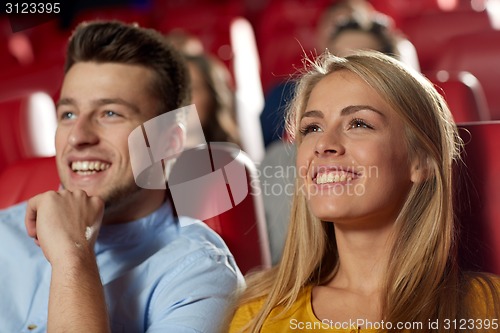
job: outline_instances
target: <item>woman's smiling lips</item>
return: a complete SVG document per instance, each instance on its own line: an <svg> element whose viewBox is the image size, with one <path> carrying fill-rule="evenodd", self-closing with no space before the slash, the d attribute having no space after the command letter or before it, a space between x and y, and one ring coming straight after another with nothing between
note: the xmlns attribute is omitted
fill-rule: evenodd
<svg viewBox="0 0 500 333"><path fill-rule="evenodd" d="M326 166L327 165L322 165L313 168L311 178L313 182L318 185L329 184L336 184L347 183L360 177L362 175L358 172L354 171L353 167L348 167L336 165L332 165Z"/></svg>

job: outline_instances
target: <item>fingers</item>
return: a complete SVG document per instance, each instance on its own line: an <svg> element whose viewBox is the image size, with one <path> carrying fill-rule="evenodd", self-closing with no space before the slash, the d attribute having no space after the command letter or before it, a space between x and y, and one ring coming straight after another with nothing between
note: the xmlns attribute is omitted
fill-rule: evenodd
<svg viewBox="0 0 500 333"><path fill-rule="evenodd" d="M37 245L40 245L39 239L42 231L37 223L42 223L45 238L49 237L52 238L54 232L72 233L69 224L74 226L74 232L78 229L85 228L86 226L91 227L97 231L99 230L103 215L104 209L104 202L98 197L89 197L85 191L81 190L77 190L73 192L64 189L57 192L51 191L38 195L30 199L27 203L25 219L25 225L27 233L30 237L34 238ZM62 232L64 228L67 232Z"/></svg>
<svg viewBox="0 0 500 333"><path fill-rule="evenodd" d="M27 203L25 219L25 225L27 232L28 235L33 238L36 238L36 219L37 213L36 215L39 198L39 196L35 196L30 199Z"/></svg>

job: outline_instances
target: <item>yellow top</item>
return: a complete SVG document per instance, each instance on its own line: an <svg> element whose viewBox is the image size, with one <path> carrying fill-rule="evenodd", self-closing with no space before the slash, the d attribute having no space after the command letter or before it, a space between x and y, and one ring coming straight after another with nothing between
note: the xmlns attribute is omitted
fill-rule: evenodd
<svg viewBox="0 0 500 333"><path fill-rule="evenodd" d="M264 333L299 332L315 333L317 332L326 333L376 333L378 326L373 329L358 329L358 323L354 322L335 323L326 320L320 321L315 315L313 311L311 302L312 286L306 286L301 292L289 311L280 315L280 311L282 311L284 307L278 307L272 310L271 314L265 322L260 332ZM235 315L232 320L229 333L238 333L243 332L242 328L254 317L264 304L264 298L263 299L244 305L237 310ZM372 323L375 325L380 323Z"/></svg>
<svg viewBox="0 0 500 333"><path fill-rule="evenodd" d="M266 320L260 332L265 333L299 332L310 333L375 333L396 327L399 331L412 332L432 328L436 325L451 327L455 326L459 328L464 325L472 325L480 331L480 324L484 329L486 325L490 325L491 332L496 331L495 327L500 330L500 318L491 318L493 310L490 305L494 303L492 293L486 291L487 296L482 288L482 283L475 280L472 285L474 290L471 294L476 316L473 324L467 321L463 322L450 320L439 323L435 321L408 323L369 322L364 320L349 322L335 322L327 320L319 320L313 312L311 298L312 286L304 287L290 309L284 313L280 313L284 308L280 306L273 309L270 315ZM254 318L263 305L265 300L260 298L259 300L246 304L238 308L232 320L229 331L231 333L241 333L243 328ZM500 295L500 278L496 277L492 280L495 288Z"/></svg>

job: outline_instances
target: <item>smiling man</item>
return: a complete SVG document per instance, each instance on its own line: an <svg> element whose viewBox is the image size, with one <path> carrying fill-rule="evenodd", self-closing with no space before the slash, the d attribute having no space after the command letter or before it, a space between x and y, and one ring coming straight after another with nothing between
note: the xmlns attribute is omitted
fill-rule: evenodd
<svg viewBox="0 0 500 333"><path fill-rule="evenodd" d="M219 332L233 291L244 281L232 256L220 237L203 224L174 217L173 208L165 190L149 190L138 187L134 180L129 153L128 136L137 127L160 114L183 107L189 100L189 83L185 65L179 56L158 32L116 22L93 22L79 26L70 40L61 95L57 105L58 127L56 135L56 160L62 186L60 191L43 193L22 204L0 212L1 262L0 282L2 289L0 304L0 331L12 332ZM182 149L182 126L174 123L166 136L165 144L176 152Z"/></svg>

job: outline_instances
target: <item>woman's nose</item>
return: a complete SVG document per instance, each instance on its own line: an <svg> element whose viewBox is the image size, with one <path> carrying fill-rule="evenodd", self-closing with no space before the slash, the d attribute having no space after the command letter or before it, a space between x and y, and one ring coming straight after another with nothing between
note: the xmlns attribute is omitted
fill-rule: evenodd
<svg viewBox="0 0 500 333"><path fill-rule="evenodd" d="M330 131L331 132L324 132L320 135L318 137L315 147L315 154L319 157L323 156L336 155L341 155L345 153L345 149L342 143L341 137L342 136L334 132Z"/></svg>

